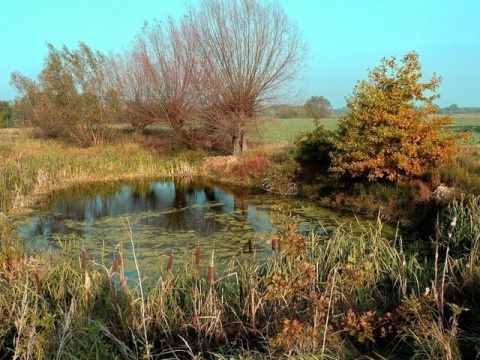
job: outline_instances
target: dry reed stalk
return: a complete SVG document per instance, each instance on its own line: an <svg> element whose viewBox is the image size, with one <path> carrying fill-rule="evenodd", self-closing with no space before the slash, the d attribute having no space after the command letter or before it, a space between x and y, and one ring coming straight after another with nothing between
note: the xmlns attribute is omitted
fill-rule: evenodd
<svg viewBox="0 0 480 360"><path fill-rule="evenodd" d="M321 353L321 357L323 358L325 351L326 341L327 337L328 325L330 318L330 312L332 304L333 294L334 289L335 285L335 278L337 271L338 270L334 270L332 278L332 286L330 290L330 294L328 303L327 314L325 323L324 328L323 339Z"/></svg>
<svg viewBox="0 0 480 360"><path fill-rule="evenodd" d="M435 295L437 299L437 307L439 310L440 306L440 302L438 290L438 263L439 253L440 235L440 231L439 216L437 213L437 218L435 226L435 249L434 270L434 288L433 290Z"/></svg>
<svg viewBox="0 0 480 360"><path fill-rule="evenodd" d="M436 244L438 244L440 239L441 234L440 233L440 227L438 215L437 216L437 220L435 226L435 238Z"/></svg>
<svg viewBox="0 0 480 360"><path fill-rule="evenodd" d="M87 308L90 308L90 303L92 295L91 288L91 280L89 276L87 271L85 271L85 282L84 284L85 290L84 294L87 305Z"/></svg>
<svg viewBox="0 0 480 360"><path fill-rule="evenodd" d="M138 284L140 291L140 298L141 316L140 320L143 328L143 333L144 339L143 339L145 346L145 357L149 359L151 358L150 352L151 346L148 339L146 314L145 299L141 275L137 255L135 251L135 247L134 245L132 229L129 221L127 217L128 232L132 248L132 252L136 270L138 277Z"/></svg>
<svg viewBox="0 0 480 360"><path fill-rule="evenodd" d="M207 279L208 282L211 286L213 283L214 279L213 275L214 271L214 251L212 251L212 256L210 264L208 268Z"/></svg>

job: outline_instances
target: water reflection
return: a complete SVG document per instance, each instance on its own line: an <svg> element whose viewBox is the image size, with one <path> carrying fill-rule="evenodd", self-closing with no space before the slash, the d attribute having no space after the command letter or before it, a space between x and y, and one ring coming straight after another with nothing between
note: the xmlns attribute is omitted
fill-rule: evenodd
<svg viewBox="0 0 480 360"><path fill-rule="evenodd" d="M227 257L239 251L249 239L256 239L258 250L266 249L266 244L258 239L271 230L268 207L261 208L248 191L237 191L197 181L157 181L149 184L118 184L81 190L77 189L56 194L31 218L20 221L18 228L21 235L31 244L32 248L56 248L59 239L64 239L66 235L80 239L84 246L99 251L113 251L118 243L130 243L129 232L133 235L134 243L139 247L143 257L149 257L172 252L181 253L200 244L208 250L214 250L221 257Z"/></svg>
<svg viewBox="0 0 480 360"><path fill-rule="evenodd" d="M195 180L183 181L157 181L149 183L130 183L112 184L74 189L55 194L31 217L18 222L19 233L26 239L33 249L53 249L68 241L75 241L107 263L122 244L126 258L133 259L132 241L142 269L155 272L168 254L173 253L178 257L190 255L197 245L201 246L204 257L209 258L214 250L216 260L226 260L241 250L249 249L247 243L252 242L258 253L268 255L267 233L273 229L270 219L271 206L278 203L279 199L265 194L259 195L248 191L228 188ZM296 211L306 219L321 222L323 226L336 222L334 214L330 211L303 203L295 205ZM132 260L127 266L134 272Z"/></svg>

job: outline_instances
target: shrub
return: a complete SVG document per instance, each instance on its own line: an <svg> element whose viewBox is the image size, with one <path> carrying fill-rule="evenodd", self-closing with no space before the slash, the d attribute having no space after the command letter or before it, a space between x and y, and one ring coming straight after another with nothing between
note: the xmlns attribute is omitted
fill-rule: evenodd
<svg viewBox="0 0 480 360"><path fill-rule="evenodd" d="M453 155L456 137L444 130L444 126L451 124L451 118L434 116L437 110L433 102L439 95L426 96L423 92L435 92L442 78L434 76L426 83L419 82L422 75L417 53L411 51L402 60L403 66L397 65L395 57L388 59L382 59L380 66L370 71L368 81L360 81L356 86L353 93L347 100L348 114L340 118L338 126L338 133L332 166L332 170L340 174L347 174L353 177L362 177L370 180L385 179L392 181L397 181L407 178L422 177L433 167Z"/></svg>
<svg viewBox="0 0 480 360"><path fill-rule="evenodd" d="M310 181L314 181L317 175L327 173L331 165L331 153L335 150L334 139L335 135L333 131L327 130L316 120L316 126L314 130L303 134L297 138L296 142L295 159L300 165L302 177L306 180Z"/></svg>

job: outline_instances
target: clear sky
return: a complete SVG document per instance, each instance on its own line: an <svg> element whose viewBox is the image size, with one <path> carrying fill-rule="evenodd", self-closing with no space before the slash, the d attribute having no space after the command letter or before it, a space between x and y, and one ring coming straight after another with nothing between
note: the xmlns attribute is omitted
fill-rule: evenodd
<svg viewBox="0 0 480 360"><path fill-rule="evenodd" d="M330 100L334 108L345 107L345 96L350 95L358 80L367 78L368 70L378 66L381 58L395 56L400 58L412 49L419 53L425 80L435 73L444 79L438 91L442 96L437 105L444 107L455 104L461 107L480 106L480 0L277 0L291 20L297 23L310 49L310 56L300 85L293 86L300 89L296 102L302 102L314 95L320 95ZM145 21L156 19L160 20L169 15L177 18L183 14L185 1L180 0L0 0L0 100L13 100L16 95L9 83L11 72L16 71L35 79L41 70L47 52L46 41L58 48L65 45L74 49L80 40L93 49L107 53L111 51L119 52L129 47Z"/></svg>

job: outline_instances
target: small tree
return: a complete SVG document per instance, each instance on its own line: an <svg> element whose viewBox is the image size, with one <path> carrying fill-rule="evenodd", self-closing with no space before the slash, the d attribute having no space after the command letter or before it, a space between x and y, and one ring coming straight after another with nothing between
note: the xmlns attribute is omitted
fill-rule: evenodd
<svg viewBox="0 0 480 360"><path fill-rule="evenodd" d="M135 48L131 51L127 51L123 54L114 55L113 59L116 82L118 91L122 93L125 105L123 109L122 119L131 125L137 134L141 133L147 126L160 121L162 114L161 109L156 99L155 91L155 86L149 81L150 77L146 74L143 65L145 63L137 48Z"/></svg>
<svg viewBox="0 0 480 360"><path fill-rule="evenodd" d="M426 91L434 93L442 79L434 75L427 83L420 82L422 74L417 52L409 52L401 61L403 65L397 65L395 57L381 60L381 65L369 72L369 81L362 80L355 87L352 95L347 99L348 115L341 117L338 126L338 135L332 160L332 171L342 174L348 174L353 177L365 177L371 180L381 179L398 180L403 177L413 177L425 175L430 168L452 155L456 138L444 129L445 125L451 124L451 118L434 116L437 110L432 101L438 98L439 94L425 95Z"/></svg>
<svg viewBox="0 0 480 360"><path fill-rule="evenodd" d="M16 72L11 75L11 83L22 96L16 101L23 114L27 114L32 119L27 119L39 132L43 137L59 138L85 146L105 141L109 139L113 131L110 125L117 120L122 104L121 98L118 92L114 90L112 67L108 60L102 53L93 51L85 43L80 43L78 49L71 51L65 46L60 50L56 49L53 45L47 44L49 52L37 81L32 80Z"/></svg>
<svg viewBox="0 0 480 360"><path fill-rule="evenodd" d="M322 96L313 96L308 99L304 105L305 112L308 117L312 117L314 120L318 120L321 118L326 118L331 116L333 112L332 106L329 100L328 100Z"/></svg>

